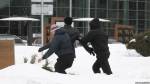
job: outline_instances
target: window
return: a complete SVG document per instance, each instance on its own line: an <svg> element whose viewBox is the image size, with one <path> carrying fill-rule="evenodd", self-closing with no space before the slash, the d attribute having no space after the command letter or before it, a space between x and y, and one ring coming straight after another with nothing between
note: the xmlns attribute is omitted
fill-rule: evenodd
<svg viewBox="0 0 150 84"><path fill-rule="evenodd" d="M129 25L135 26L136 24L136 20L129 20Z"/></svg>
<svg viewBox="0 0 150 84"><path fill-rule="evenodd" d="M139 20L138 23L138 30L143 31L144 31L145 27L145 21L143 20Z"/></svg>
<svg viewBox="0 0 150 84"><path fill-rule="evenodd" d="M73 17L83 17L87 16L87 9L79 8L73 8L73 9L72 13Z"/></svg>
<svg viewBox="0 0 150 84"><path fill-rule="evenodd" d="M136 2L130 1L129 2L129 10L136 10Z"/></svg>
<svg viewBox="0 0 150 84"><path fill-rule="evenodd" d="M124 7L123 1L120 1L119 4L119 9L123 9L124 8L123 5Z"/></svg>
<svg viewBox="0 0 150 84"><path fill-rule="evenodd" d="M97 3L97 8L106 8L107 6L107 0L97 0L96 5Z"/></svg>
<svg viewBox="0 0 150 84"><path fill-rule="evenodd" d="M30 9L32 8L28 7L11 7L10 10L10 15L13 16L29 16L30 14Z"/></svg>
<svg viewBox="0 0 150 84"><path fill-rule="evenodd" d="M145 3L143 2L138 2L138 10L145 10Z"/></svg>
<svg viewBox="0 0 150 84"><path fill-rule="evenodd" d="M145 12L143 11L138 11L138 19L145 19Z"/></svg>
<svg viewBox="0 0 150 84"><path fill-rule="evenodd" d="M145 0L139 0L139 2L145 2Z"/></svg>
<svg viewBox="0 0 150 84"><path fill-rule="evenodd" d="M30 6L31 4L31 0L10 0L10 6L18 6L16 7L21 6L25 6L23 7L27 6Z"/></svg>
<svg viewBox="0 0 150 84"><path fill-rule="evenodd" d="M107 13L106 15L106 9L98 9L96 10L97 12L97 17L102 18L106 18Z"/></svg>
<svg viewBox="0 0 150 84"><path fill-rule="evenodd" d="M59 7L69 7L69 2L70 4L69 0L56 0L56 6Z"/></svg>
<svg viewBox="0 0 150 84"><path fill-rule="evenodd" d="M119 10L119 18L124 18L124 10Z"/></svg>
<svg viewBox="0 0 150 84"><path fill-rule="evenodd" d="M117 9L118 5L118 2L113 0L108 0L108 8L111 9Z"/></svg>
<svg viewBox="0 0 150 84"><path fill-rule="evenodd" d="M7 17L8 15L9 17L9 7L5 7L1 9L0 8L1 13L0 11L0 15L3 15Z"/></svg>
<svg viewBox="0 0 150 84"><path fill-rule="evenodd" d="M90 4L90 8L95 8L96 5L95 4L96 0L91 0Z"/></svg>
<svg viewBox="0 0 150 84"><path fill-rule="evenodd" d="M92 17L96 17L96 13L95 9L91 9L90 12L90 16Z"/></svg>
<svg viewBox="0 0 150 84"><path fill-rule="evenodd" d="M56 9L57 11L56 10L57 16L69 16L69 8L58 8Z"/></svg>
<svg viewBox="0 0 150 84"><path fill-rule="evenodd" d="M117 12L117 10L108 10L108 18L117 18L118 17Z"/></svg>
<svg viewBox="0 0 150 84"><path fill-rule="evenodd" d="M136 15L137 17L136 12L136 11L129 11L129 19L136 19Z"/></svg>
<svg viewBox="0 0 150 84"><path fill-rule="evenodd" d="M8 27L4 27L0 26L0 32L1 34L6 33L8 33Z"/></svg>

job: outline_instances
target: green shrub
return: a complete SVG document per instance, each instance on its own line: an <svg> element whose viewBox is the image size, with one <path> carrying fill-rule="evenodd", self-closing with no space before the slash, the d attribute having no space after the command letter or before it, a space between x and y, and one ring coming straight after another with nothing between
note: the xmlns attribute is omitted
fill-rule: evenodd
<svg viewBox="0 0 150 84"><path fill-rule="evenodd" d="M134 40L136 39L132 39L129 43L126 44L127 49L135 49L136 45L136 42Z"/></svg>
<svg viewBox="0 0 150 84"><path fill-rule="evenodd" d="M145 57L150 56L150 31L142 33L141 33L135 36L136 42L130 42L127 44L127 48L130 49L134 49L143 56Z"/></svg>
<svg viewBox="0 0 150 84"><path fill-rule="evenodd" d="M36 60L37 55L35 54L31 56L31 60L30 63L33 64L37 61Z"/></svg>
<svg viewBox="0 0 150 84"><path fill-rule="evenodd" d="M27 63L28 62L28 58L26 57L24 57L24 63Z"/></svg>
<svg viewBox="0 0 150 84"><path fill-rule="evenodd" d="M30 64L35 64L36 63L36 59L37 55L35 54L31 56L31 60L29 61L27 57L24 57L24 63L28 63L28 60ZM49 64L48 59L47 60L46 58L45 63L42 67L42 68L51 72L53 72L53 71L52 67L49 67L50 62Z"/></svg>

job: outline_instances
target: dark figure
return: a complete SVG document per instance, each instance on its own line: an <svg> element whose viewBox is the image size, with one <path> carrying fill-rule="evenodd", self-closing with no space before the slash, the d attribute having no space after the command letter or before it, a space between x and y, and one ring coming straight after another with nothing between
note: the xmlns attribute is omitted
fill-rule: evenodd
<svg viewBox="0 0 150 84"><path fill-rule="evenodd" d="M91 30L89 31L87 35L84 36L81 40L81 42L85 49L91 54L94 49L95 54L96 52L96 57L97 59L93 65L93 72L96 73L101 73L100 68L104 71L103 72L107 74L108 75L112 74L112 73L108 60L110 54L108 44L108 36L103 32L102 31L100 28L100 22L98 18L93 19L90 23L90 26ZM92 48L88 46L88 44L89 42L92 46Z"/></svg>
<svg viewBox="0 0 150 84"><path fill-rule="evenodd" d="M55 65L55 71L57 72L66 74L65 70L70 67L72 66L75 56L74 55L74 50L71 43L69 35L62 29L57 29L55 32L54 36L51 42L44 46L40 48L39 49L38 51L40 52L46 49L48 49L48 50L39 61L44 60L42 59L47 59L51 54L55 52L55 53L58 57L57 61Z"/></svg>
<svg viewBox="0 0 150 84"><path fill-rule="evenodd" d="M78 42L81 37L79 31L71 26L72 22L72 18L70 17L65 17L64 20L65 25L64 25L63 29L66 30L64 31L68 33L71 39L72 45L74 48L74 56L75 54L75 41L78 40Z"/></svg>

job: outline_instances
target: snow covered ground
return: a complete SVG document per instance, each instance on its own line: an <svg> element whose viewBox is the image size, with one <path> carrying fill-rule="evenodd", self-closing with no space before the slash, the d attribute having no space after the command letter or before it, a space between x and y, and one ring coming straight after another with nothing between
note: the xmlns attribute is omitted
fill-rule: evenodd
<svg viewBox="0 0 150 84"><path fill-rule="evenodd" d="M13 65L4 69L0 70L0 84L79 84L83 83L90 84L150 84L150 57L143 57L134 50L127 50L125 46L125 45L118 43L116 44L109 44L109 46L111 54L109 60L113 73L112 75L107 75L103 73L99 74L94 74L92 71L91 67L95 60L95 56L90 55L81 47L76 48L76 52L77 56L74 62L72 67L66 70L67 73L70 73L68 74L63 74L52 72L47 71L41 68L41 67L44 63L44 61L41 63L32 64L28 63L23 63L23 59L24 57L31 58L31 56L35 54L39 57L36 58L39 58L42 54L37 52L37 51L39 47L31 47L16 46L15 49L15 65ZM52 69L56 61L57 57L54 53L50 58L49 56L50 67L52 67Z"/></svg>

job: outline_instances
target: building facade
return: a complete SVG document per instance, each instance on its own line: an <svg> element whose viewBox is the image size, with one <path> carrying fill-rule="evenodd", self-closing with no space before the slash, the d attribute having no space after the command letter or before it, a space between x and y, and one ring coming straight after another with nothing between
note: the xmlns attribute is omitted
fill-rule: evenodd
<svg viewBox="0 0 150 84"><path fill-rule="evenodd" d="M104 29L109 36L113 36L114 34L114 24L130 25L134 27L134 29L136 32L137 33L149 30L150 28L150 0L45 0L47 1L44 0L44 4L49 4L53 5L53 10L52 15L44 15L44 24L48 24L48 23L52 16L53 17L59 17L72 16L73 18L84 17L95 17L107 19L111 20L111 22L109 23L102 23L102 28L104 28ZM29 0L0 0L0 18L8 17L13 16L25 16L37 18L37 19L41 19L41 16L39 15L34 15L30 12L32 12L32 4L39 4L42 2L38 2L42 0L38 0ZM24 21L25 22L21 22L21 25L18 25L18 22L12 21L13 22L7 21L0 21L0 33L8 33L17 35L22 36L26 36L27 34L27 26L28 22ZM74 27L79 29L81 33L85 34L86 33L87 33L89 26L88 27L88 22L74 22ZM41 23L40 21L38 22L32 22L32 25L33 33L40 33L41 31ZM17 26L21 26L21 30L19 27Z"/></svg>

